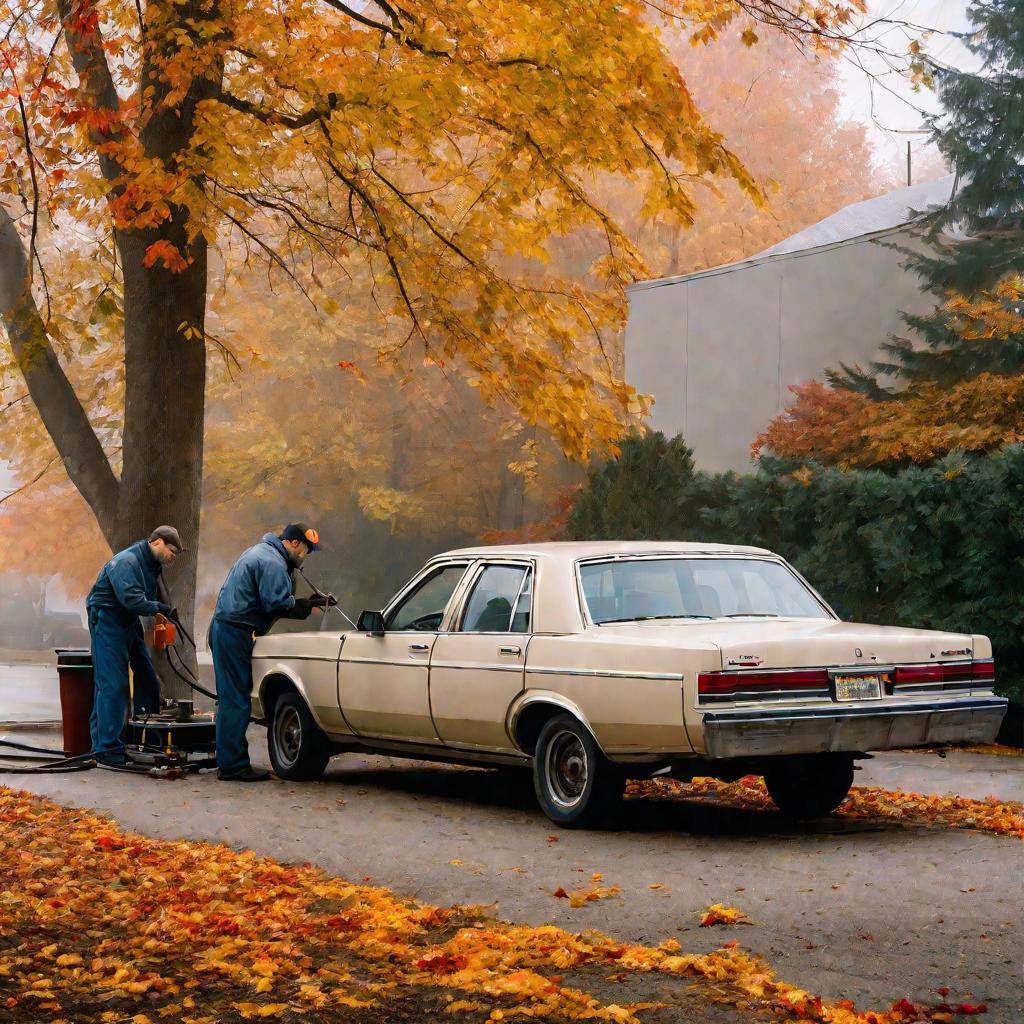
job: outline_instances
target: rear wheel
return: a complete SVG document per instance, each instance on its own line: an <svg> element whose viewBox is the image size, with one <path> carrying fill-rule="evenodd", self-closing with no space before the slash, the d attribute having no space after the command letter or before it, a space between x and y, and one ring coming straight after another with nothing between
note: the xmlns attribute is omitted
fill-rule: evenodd
<svg viewBox="0 0 1024 1024"><path fill-rule="evenodd" d="M793 817L802 818L820 817L830 813L844 801L852 785L854 768L852 754L828 753L781 759L778 765L765 772L765 782L770 796L780 811Z"/></svg>
<svg viewBox="0 0 1024 1024"><path fill-rule="evenodd" d="M273 716L268 732L268 748L275 774L284 779L294 781L313 781L321 778L331 755L329 741L314 720L303 698L298 693L285 693L275 704Z"/></svg>
<svg viewBox="0 0 1024 1024"><path fill-rule="evenodd" d="M541 730L534 755L534 790L542 811L557 825L567 828L591 828L609 824L623 797L625 778L603 755L589 731L573 716L566 714L551 718Z"/></svg>

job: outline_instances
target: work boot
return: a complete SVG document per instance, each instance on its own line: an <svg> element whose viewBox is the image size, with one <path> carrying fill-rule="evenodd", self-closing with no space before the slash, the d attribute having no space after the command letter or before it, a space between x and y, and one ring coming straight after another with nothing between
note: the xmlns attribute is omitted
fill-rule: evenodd
<svg viewBox="0 0 1024 1024"><path fill-rule="evenodd" d="M269 771L254 768L250 766L239 772L230 774L225 774L222 770L218 770L217 776L219 780L251 782L269 780L271 776Z"/></svg>

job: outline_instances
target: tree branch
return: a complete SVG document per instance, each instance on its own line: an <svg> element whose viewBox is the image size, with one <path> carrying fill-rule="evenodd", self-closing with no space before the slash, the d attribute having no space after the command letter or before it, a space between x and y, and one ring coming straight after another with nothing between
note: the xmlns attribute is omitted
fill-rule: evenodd
<svg viewBox="0 0 1024 1024"><path fill-rule="evenodd" d="M389 37L394 41L426 56L442 58L448 60L460 60L467 64L477 63L477 61L465 59L451 51L434 49L425 45L409 35L399 17L396 9L383 0L371 0L374 4L388 15L391 24L386 24L375 20L356 10L342 0L323 0L324 3L362 25ZM484 59L484 63L496 67L525 66L562 73L560 69L527 56L504 58Z"/></svg>
<svg viewBox="0 0 1024 1024"><path fill-rule="evenodd" d="M73 64L80 80L81 89L94 110L105 110L116 114L120 112L120 102L105 54L99 25L100 15L93 0L57 0L58 9ZM121 169L119 163L107 153L100 152L99 159L102 172L108 182L114 182L120 177ZM123 139L123 130L101 130L93 125L90 129L90 137L95 146Z"/></svg>
<svg viewBox="0 0 1024 1024"><path fill-rule="evenodd" d="M41 480L59 459L59 455L51 458L46 464L43 469L32 478L23 484L0 497L0 505L28 489Z"/></svg>
<svg viewBox="0 0 1024 1024"><path fill-rule="evenodd" d="M0 204L0 319L7 333L15 360L24 377L31 398L71 480L91 507L108 542L114 547L119 484L92 426L48 339L45 327L31 293L29 267L22 243L13 220L5 207Z"/></svg>
<svg viewBox="0 0 1024 1024"><path fill-rule="evenodd" d="M286 127L292 129L301 129L329 116L338 107L338 99L336 93L329 93L326 108L311 108L299 115L295 116L272 110L267 110L241 97L236 96L222 89L215 98L226 106L250 116L268 125Z"/></svg>

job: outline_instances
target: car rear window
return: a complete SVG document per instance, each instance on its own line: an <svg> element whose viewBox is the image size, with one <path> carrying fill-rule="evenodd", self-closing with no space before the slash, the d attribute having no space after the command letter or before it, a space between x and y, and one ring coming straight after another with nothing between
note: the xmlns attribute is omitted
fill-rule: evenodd
<svg viewBox="0 0 1024 1024"><path fill-rule="evenodd" d="M801 580L782 563L763 559L729 558L663 558L584 563L580 567L580 580L591 620L597 624L658 618L715 618L748 616L831 618L830 614Z"/></svg>

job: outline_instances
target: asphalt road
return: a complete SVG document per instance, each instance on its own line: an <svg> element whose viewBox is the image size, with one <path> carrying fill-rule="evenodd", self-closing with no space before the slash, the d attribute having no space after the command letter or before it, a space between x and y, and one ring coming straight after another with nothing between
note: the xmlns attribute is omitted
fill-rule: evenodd
<svg viewBox="0 0 1024 1024"><path fill-rule="evenodd" d="M579 833L557 830L536 810L529 790L499 773L347 755L333 760L323 783L226 784L207 774L176 780L155 780L99 771L65 776L5 778L6 783L109 814L127 827L150 835L222 842L288 861L309 861L354 881L366 878L429 902L491 904L501 918L537 924L551 922L573 930L594 927L620 938L654 943L675 935L687 950L708 950L733 937L768 961L782 978L830 999L852 998L860 1009L883 1009L902 997L933 1003L944 1001L935 989L949 986L948 1001L988 1003L990 1024L1024 1020L1024 976L1021 965L1024 898L1024 841L985 834L832 818L799 827L772 813L741 812L698 803L630 802L620 831ZM1024 798L1024 759L970 755L886 754L872 762L856 782L924 792ZM593 871L623 890L617 897L573 908L552 892L585 888ZM749 914L753 925L699 929L699 912L714 902L735 906ZM260 728L251 731L255 763L267 763ZM55 747L59 733L39 734Z"/></svg>

